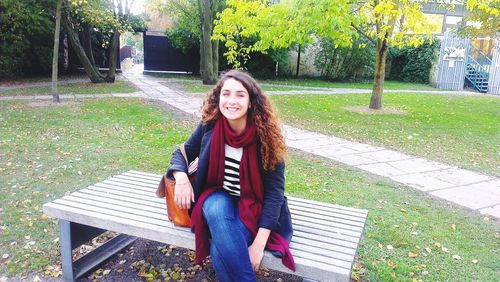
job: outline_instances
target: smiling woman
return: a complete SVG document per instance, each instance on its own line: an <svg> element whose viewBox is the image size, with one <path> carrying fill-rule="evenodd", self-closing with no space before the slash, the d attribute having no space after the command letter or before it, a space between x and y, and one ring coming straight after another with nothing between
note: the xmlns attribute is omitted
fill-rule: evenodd
<svg viewBox="0 0 500 282"><path fill-rule="evenodd" d="M256 276L266 248L280 255L284 265L293 270L295 266L289 247L292 234L291 218L284 192L284 161L286 154L286 146L273 108L255 80L247 73L233 70L223 74L215 87L206 97L202 110L202 122L191 136L185 143L185 150L189 163L199 156L197 178L192 186L188 179L186 162L179 149L174 152L166 177L176 179L175 194L175 201L181 208L190 209L196 243L196 263L200 264L210 254L217 277L221 281L256 281Z"/></svg>

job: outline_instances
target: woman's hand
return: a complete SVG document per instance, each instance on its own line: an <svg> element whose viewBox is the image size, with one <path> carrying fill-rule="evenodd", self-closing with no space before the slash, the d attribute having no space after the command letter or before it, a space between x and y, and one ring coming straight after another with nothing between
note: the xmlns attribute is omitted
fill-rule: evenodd
<svg viewBox="0 0 500 282"><path fill-rule="evenodd" d="M256 236L253 242L249 247L248 249L249 251L249 255L252 266L255 273L258 273L260 265L262 261L264 254L264 250L267 243L267 241L271 232L271 230L264 228L259 228Z"/></svg>
<svg viewBox="0 0 500 282"><path fill-rule="evenodd" d="M182 209L191 209L191 203L194 202L194 195L193 188L186 173L182 172L176 172L173 174L176 181L174 192L174 200L177 205Z"/></svg>
<svg viewBox="0 0 500 282"><path fill-rule="evenodd" d="M252 266L255 273L258 273L264 254L264 247L259 245L254 242L253 244L249 246L248 251L249 251L249 255Z"/></svg>

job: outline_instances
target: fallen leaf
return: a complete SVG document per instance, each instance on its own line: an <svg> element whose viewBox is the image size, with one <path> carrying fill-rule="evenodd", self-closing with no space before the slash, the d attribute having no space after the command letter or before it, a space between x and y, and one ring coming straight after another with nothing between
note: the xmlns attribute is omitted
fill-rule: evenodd
<svg viewBox="0 0 500 282"><path fill-rule="evenodd" d="M454 224L451 225L452 230L456 231L454 230L456 230L456 225Z"/></svg>
<svg viewBox="0 0 500 282"><path fill-rule="evenodd" d="M449 251L446 247L442 246L441 249L443 252L448 253L449 253Z"/></svg>
<svg viewBox="0 0 500 282"><path fill-rule="evenodd" d="M118 268L116 271L116 272L121 273L125 270L122 268Z"/></svg>
<svg viewBox="0 0 500 282"><path fill-rule="evenodd" d="M478 262L478 260L477 259L474 259L473 258L472 263L477 264Z"/></svg>
<svg viewBox="0 0 500 282"><path fill-rule="evenodd" d="M424 249L429 253L431 253L431 249L427 247L427 248Z"/></svg>
<svg viewBox="0 0 500 282"><path fill-rule="evenodd" d="M392 245L388 245L386 246L388 250L393 250L393 246Z"/></svg>
<svg viewBox="0 0 500 282"><path fill-rule="evenodd" d="M460 260L462 258L458 255L453 255L452 258L456 260Z"/></svg>
<svg viewBox="0 0 500 282"><path fill-rule="evenodd" d="M110 269L105 269L107 270L104 270L102 274L104 275L108 275L111 271Z"/></svg>
<svg viewBox="0 0 500 282"><path fill-rule="evenodd" d="M2 257L2 259L6 259L9 258L9 254L3 254Z"/></svg>
<svg viewBox="0 0 500 282"><path fill-rule="evenodd" d="M34 277L33 282L38 282L42 281L39 277L38 275Z"/></svg>
<svg viewBox="0 0 500 282"><path fill-rule="evenodd" d="M118 263L120 264L124 264L126 261L127 260L122 260Z"/></svg>
<svg viewBox="0 0 500 282"><path fill-rule="evenodd" d="M409 252L408 255L408 257L413 258L415 258L419 256L417 253Z"/></svg>

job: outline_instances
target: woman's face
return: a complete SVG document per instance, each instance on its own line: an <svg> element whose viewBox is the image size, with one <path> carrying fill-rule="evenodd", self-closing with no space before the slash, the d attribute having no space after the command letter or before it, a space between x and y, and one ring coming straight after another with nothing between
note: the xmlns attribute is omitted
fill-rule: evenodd
<svg viewBox="0 0 500 282"><path fill-rule="evenodd" d="M246 125L246 119L248 110L250 106L250 99L249 94L247 90L242 83L235 79L231 78L224 82L221 90L219 102L219 108L222 114L229 122L232 127L238 127Z"/></svg>

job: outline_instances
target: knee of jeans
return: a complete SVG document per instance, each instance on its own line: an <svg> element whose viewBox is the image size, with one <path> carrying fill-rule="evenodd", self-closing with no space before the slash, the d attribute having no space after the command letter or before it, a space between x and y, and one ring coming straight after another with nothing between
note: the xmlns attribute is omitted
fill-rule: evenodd
<svg viewBox="0 0 500 282"><path fill-rule="evenodd" d="M234 219L234 204L231 199L229 195L225 194L222 192L215 192L208 197L205 201L202 208L204 216L207 222L215 221L219 219Z"/></svg>

